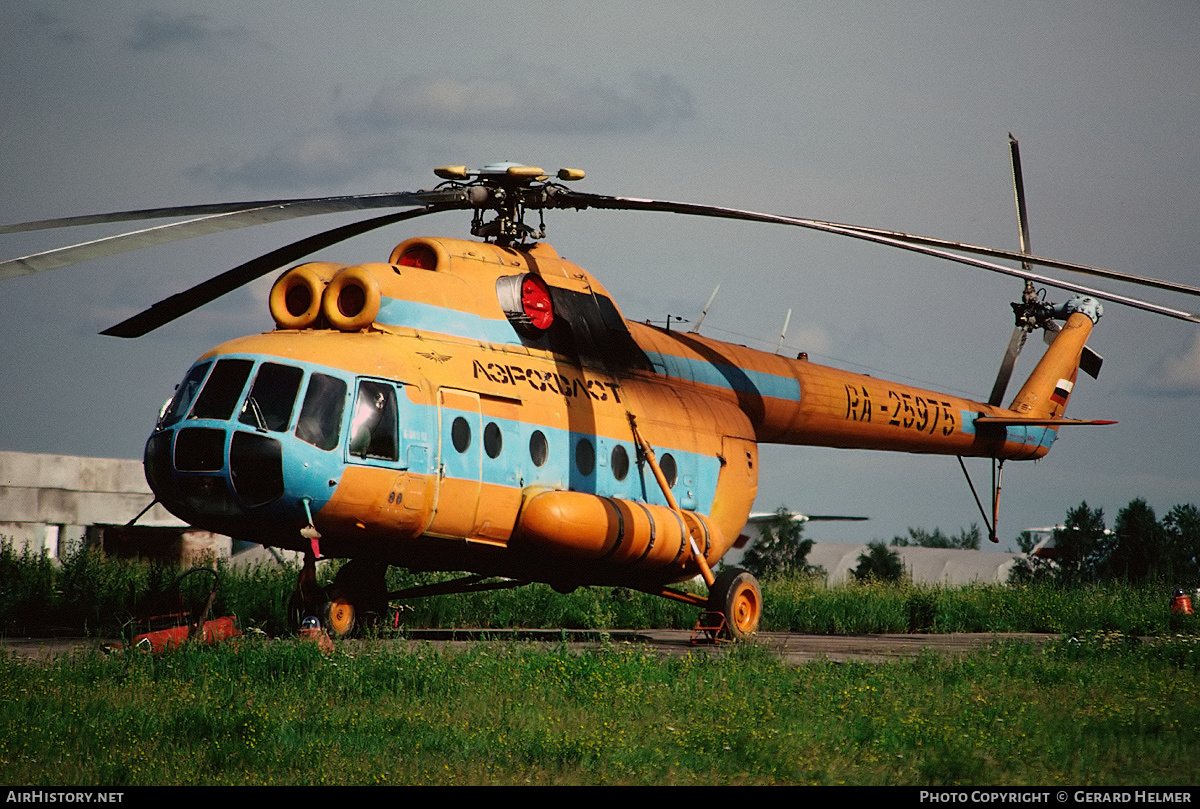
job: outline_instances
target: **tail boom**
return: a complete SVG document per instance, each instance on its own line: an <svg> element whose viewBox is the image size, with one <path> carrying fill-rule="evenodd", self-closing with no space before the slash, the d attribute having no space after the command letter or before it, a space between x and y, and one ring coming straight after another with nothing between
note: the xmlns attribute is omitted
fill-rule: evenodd
<svg viewBox="0 0 1200 809"><path fill-rule="evenodd" d="M1086 423L1062 418L1079 366L1080 357L1095 320L1087 311L1073 311L1009 409L821 365L808 361L805 355L792 359L691 334L682 334L631 324L631 332L647 354L658 375L670 377L680 390L693 385L715 394L734 399L749 418L759 442L1010 459L1035 459L1047 454L1061 426Z"/></svg>

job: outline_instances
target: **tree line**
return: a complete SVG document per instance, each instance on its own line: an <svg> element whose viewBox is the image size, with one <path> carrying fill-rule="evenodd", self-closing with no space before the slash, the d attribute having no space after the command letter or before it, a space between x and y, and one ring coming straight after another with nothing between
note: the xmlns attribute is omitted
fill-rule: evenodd
<svg viewBox="0 0 1200 809"><path fill-rule="evenodd" d="M1200 588L1200 508L1192 504L1174 506L1160 521L1145 500L1138 498L1119 511L1112 529L1107 527L1103 510L1090 508L1085 502L1067 512L1063 525L1054 529L1052 542L1039 544L1039 537L1026 530L1016 540L1023 554L1010 575L1010 583L1047 583L1068 586L1113 582L1135 584L1160 583L1171 588ZM804 537L804 523L794 520L788 511L781 507L772 521L762 529L761 538L746 552L741 565L760 578L781 574L820 573L806 563L813 541ZM900 581L906 573L895 547L906 546L979 550L981 535L978 525L974 524L950 536L937 529L908 528L908 537L894 536L890 547L880 539L869 543L852 574L859 580Z"/></svg>
<svg viewBox="0 0 1200 809"><path fill-rule="evenodd" d="M1111 530L1107 526L1102 508L1092 509L1085 502L1068 511L1063 526L1053 531L1053 546L1033 555L1037 538L1024 531L1017 544L1025 555L1014 570L1010 582L1050 582L1069 586L1114 581L1136 584L1159 582L1167 586L1190 589L1200 586L1200 509L1191 504L1174 506L1160 521L1144 499L1135 499L1119 511Z"/></svg>

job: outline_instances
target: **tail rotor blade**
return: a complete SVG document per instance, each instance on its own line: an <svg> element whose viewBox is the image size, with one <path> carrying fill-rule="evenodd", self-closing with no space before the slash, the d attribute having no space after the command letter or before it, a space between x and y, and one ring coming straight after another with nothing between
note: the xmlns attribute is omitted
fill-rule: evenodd
<svg viewBox="0 0 1200 809"><path fill-rule="evenodd" d="M1017 359L1033 326L1014 305L1018 320L1009 342L989 399L989 404L996 406L1001 405ZM1019 246L1021 254L1029 254L1029 230L1018 142L1009 132L1010 152L1019 238ZM1037 300L1036 292L1030 280L1026 278L1024 283L1023 298L1024 305L1028 306ZM1031 270L1030 264L1023 260L1022 267L1027 272Z"/></svg>
<svg viewBox="0 0 1200 809"><path fill-rule="evenodd" d="M1026 340L1028 333L1024 325L1018 325L1014 329L1007 347L991 393L987 402L994 406L1001 406L1009 382L1018 356Z"/></svg>
<svg viewBox="0 0 1200 809"><path fill-rule="evenodd" d="M1103 357L1093 350L1085 345L1082 352L1079 368L1094 379L1098 379L1101 367L1103 363Z"/></svg>
<svg viewBox="0 0 1200 809"><path fill-rule="evenodd" d="M1009 132L1011 162L1014 185L1014 191L1020 239L1019 246L1021 254L1028 254L1030 250L1029 229L1018 141ZM1031 270L1030 263L1022 261L1023 269Z"/></svg>

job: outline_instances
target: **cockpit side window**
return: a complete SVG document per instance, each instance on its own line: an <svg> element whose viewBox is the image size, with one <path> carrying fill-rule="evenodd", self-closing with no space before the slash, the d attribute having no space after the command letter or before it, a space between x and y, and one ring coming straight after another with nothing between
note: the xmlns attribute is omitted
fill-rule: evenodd
<svg viewBox="0 0 1200 809"><path fill-rule="evenodd" d="M201 385L211 365L211 362L204 362L196 365L191 368L164 411L161 420L161 427L169 426L179 420L186 413Z"/></svg>
<svg viewBox="0 0 1200 809"><path fill-rule="evenodd" d="M360 382L357 400L351 426L349 452L352 456L393 461L398 460L398 418L395 388L389 384L365 380Z"/></svg>
<svg viewBox="0 0 1200 809"><path fill-rule="evenodd" d="M303 373L300 368L273 363L264 363L259 370L241 411L240 422L260 429L281 432L288 428Z"/></svg>
<svg viewBox="0 0 1200 809"><path fill-rule="evenodd" d="M228 420L232 414L239 401L253 362L247 359L223 359L218 361L193 407L190 418L203 419Z"/></svg>
<svg viewBox="0 0 1200 809"><path fill-rule="evenodd" d="M338 378L319 373L312 373L295 430L296 437L325 451L336 448L338 443L347 390L345 382Z"/></svg>

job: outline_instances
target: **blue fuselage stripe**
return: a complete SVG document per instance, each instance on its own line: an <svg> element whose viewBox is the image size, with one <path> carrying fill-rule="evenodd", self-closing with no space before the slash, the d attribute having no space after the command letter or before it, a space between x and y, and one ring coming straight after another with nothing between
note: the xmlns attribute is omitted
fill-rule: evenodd
<svg viewBox="0 0 1200 809"><path fill-rule="evenodd" d="M496 344L518 346L522 344L520 338L507 320L493 320L471 313L435 305L384 297L376 322L387 325L407 327L430 333L438 333Z"/></svg>
<svg viewBox="0 0 1200 809"><path fill-rule="evenodd" d="M269 507L291 511L303 496L309 498L313 511L317 511L330 499L346 465L383 467L400 471L409 468L410 459L423 459L411 472L423 474L438 473L438 466L424 459L438 459L444 476L516 488L532 486L571 490L666 505L666 499L647 465L638 465L634 442L507 419L447 408L442 412L440 437L437 405L413 403L403 392L404 380L396 380L399 424L398 460L346 458L346 442L353 416L357 376L341 370L298 360L250 354L225 354L218 359L238 358L294 365L306 371L287 429L268 433L282 444L286 504ZM325 451L295 437L294 428L313 371L344 380L346 387L338 447ZM672 491L681 507L710 515L721 465L717 458L673 448L654 447L661 463L665 453L674 456L679 478ZM501 434L500 448L493 459L483 449L483 434L475 434L464 452L455 451L450 432L455 416L464 416L473 426L472 433L480 433L489 422L495 423ZM234 416L226 421L185 419L173 427L202 426L227 430L226 449L231 431L254 431ZM546 437L548 452L544 465L535 466L530 454L530 438L538 430ZM595 461L586 473L576 461L580 442L591 441ZM613 475L612 455L617 446L624 448L628 471L623 481ZM258 372L257 366L242 387L251 384Z"/></svg>
<svg viewBox="0 0 1200 809"><path fill-rule="evenodd" d="M1049 427L1034 425L1007 425L1005 429L1005 441L1030 446L1043 446L1049 448L1057 438L1057 431ZM965 434L976 435L975 419L985 415L981 412L961 410L961 431Z"/></svg>
<svg viewBox="0 0 1200 809"><path fill-rule="evenodd" d="M799 403L801 396L800 384L797 379L705 360L655 352L646 352L652 364L668 376L732 390L738 393L754 394Z"/></svg>

